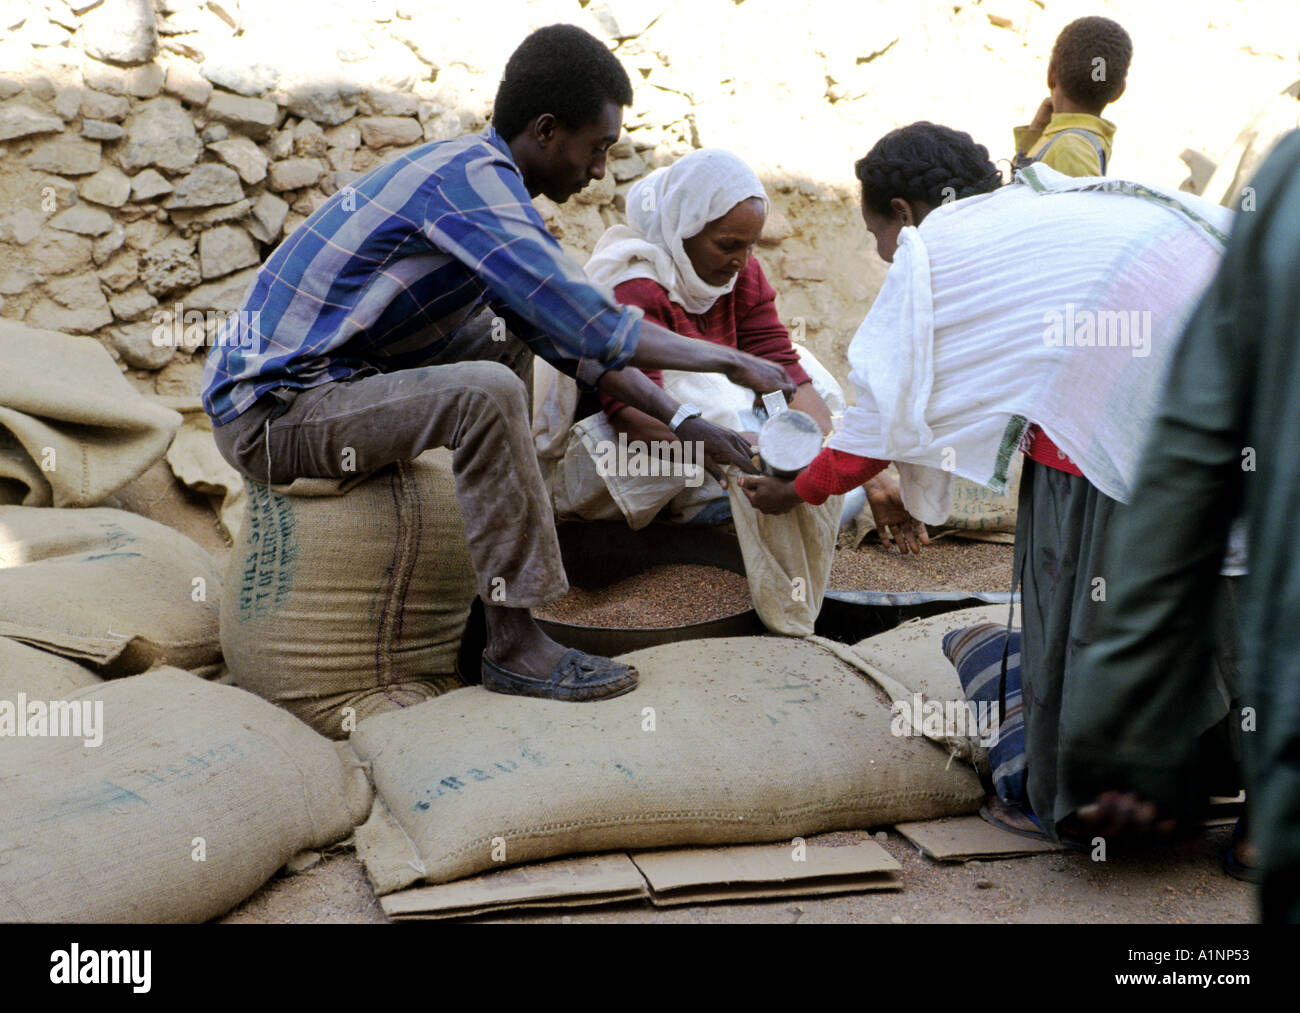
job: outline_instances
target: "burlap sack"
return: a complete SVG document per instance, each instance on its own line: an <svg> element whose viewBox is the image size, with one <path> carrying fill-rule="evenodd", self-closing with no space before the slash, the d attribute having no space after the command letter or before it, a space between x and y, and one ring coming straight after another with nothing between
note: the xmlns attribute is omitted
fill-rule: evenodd
<svg viewBox="0 0 1300 1013"><path fill-rule="evenodd" d="M738 470L728 468L728 490L734 524L742 552L752 600L762 622L771 632L793 636L811 636L830 576L843 500L843 496L833 496L820 506L803 503L783 515L767 515L753 508L737 482Z"/></svg>
<svg viewBox="0 0 1300 1013"><path fill-rule="evenodd" d="M891 735L889 702L859 672L816 644L782 637L697 640L641 650L623 656L642 675L637 690L623 697L580 705L497 695L473 686L409 709L368 719L354 733L351 745L370 766L376 789L419 853L427 881L437 883L496 867L572 853L678 845L775 841L833 829L858 828L974 811L983 797L976 775L927 741Z"/></svg>
<svg viewBox="0 0 1300 1013"><path fill-rule="evenodd" d="M0 320L0 503L33 506L92 506L141 474L164 454L182 420L179 415L140 395L123 376L106 349L94 339L40 330L9 320Z"/></svg>
<svg viewBox="0 0 1300 1013"><path fill-rule="evenodd" d="M865 639L853 645L852 650L868 667L868 673L895 703L907 703L915 710L915 694L920 694L922 705L931 700L944 704L966 700L957 671L942 651L942 639L947 632L991 622L1005 627L1010 609L1005 605L992 605L959 610L904 623L891 630ZM987 751L976 736L940 734L930 738L960 758L970 760L979 769L987 771ZM1020 625L1020 607L1014 609L1013 626ZM924 735L927 729L923 725L916 730Z"/></svg>
<svg viewBox="0 0 1300 1013"><path fill-rule="evenodd" d="M193 490L210 496L223 528L232 540L244 513L244 480L240 473L222 457L213 437L212 423L198 398L172 397L162 400L166 405L181 413L183 422L166 453L166 462L178 481Z"/></svg>
<svg viewBox="0 0 1300 1013"><path fill-rule="evenodd" d="M283 706L326 736L344 739L363 717L427 700L461 684L455 673L456 656L476 587L447 450L433 450L414 461L386 468L340 494L340 483L299 480L285 493L249 481L247 509L229 566L221 608L221 644L235 683Z"/></svg>
<svg viewBox="0 0 1300 1013"><path fill-rule="evenodd" d="M87 668L59 655L40 650L0 636L0 701L17 702L19 692L32 699L60 699L78 690L101 684L103 680Z"/></svg>
<svg viewBox="0 0 1300 1013"><path fill-rule="evenodd" d="M337 748L294 718L239 689L211 684L179 670L164 668L67 695L70 702L102 702L102 745L91 747L72 737L0 738L0 794L5 806L0 831L0 921L197 922L217 916L245 899L297 852L341 840L367 815L372 795L362 768L345 764Z"/></svg>
<svg viewBox="0 0 1300 1013"><path fill-rule="evenodd" d="M124 486L103 502L104 506L126 510L170 527L196 542L208 551L223 572L233 543L215 510L209 496L188 489L175 476L164 458L151 466L138 478Z"/></svg>
<svg viewBox="0 0 1300 1013"><path fill-rule="evenodd" d="M952 534L966 539L1013 544L1017 517L1022 458L1016 454L1008 468L1008 486L1005 494L1000 494L982 485L957 476L952 477L953 503L949 517L942 526L930 529L930 535ZM869 506L864 502L856 515L845 525L838 538L840 547L857 549L876 528L874 516ZM897 481L897 469L891 466L888 472Z"/></svg>
<svg viewBox="0 0 1300 1013"><path fill-rule="evenodd" d="M1012 541L1016 525L1020 477L1022 462L1020 455L1016 455L1008 471L1008 486L1005 494L996 493L989 488L959 477L954 478L954 500L949 518L944 526L955 529L961 534L973 537L997 533L1008 536L1003 541Z"/></svg>
<svg viewBox="0 0 1300 1013"><path fill-rule="evenodd" d="M0 634L92 665L105 676L131 675L162 663L205 674L213 674L220 664L217 609L222 583L211 558L200 546L172 529L126 511L103 508L76 510L0 506Z"/></svg>

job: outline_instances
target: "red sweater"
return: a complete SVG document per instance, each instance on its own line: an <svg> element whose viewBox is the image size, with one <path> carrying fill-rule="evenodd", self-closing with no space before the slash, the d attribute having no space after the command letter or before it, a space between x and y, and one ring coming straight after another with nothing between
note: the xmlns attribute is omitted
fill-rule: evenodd
<svg viewBox="0 0 1300 1013"><path fill-rule="evenodd" d="M615 286L614 293L619 303L641 307L647 319L679 334L735 348L781 365L795 385L809 382L810 378L798 363L798 355L787 330L778 317L775 306L775 292L765 277L757 259L752 257L740 273L733 290L720 298L703 314L691 314L669 299L667 292L659 283L650 279L633 279ZM600 403L607 416L612 417L627 405L600 393ZM658 386L663 386L660 370L643 370Z"/></svg>
<svg viewBox="0 0 1300 1013"><path fill-rule="evenodd" d="M831 496L848 492L874 477L891 463L831 449L826 447L794 481L795 490L803 500L814 505L821 505ZM1036 462L1081 477L1082 473L1059 449L1036 424L1029 428L1025 454Z"/></svg>

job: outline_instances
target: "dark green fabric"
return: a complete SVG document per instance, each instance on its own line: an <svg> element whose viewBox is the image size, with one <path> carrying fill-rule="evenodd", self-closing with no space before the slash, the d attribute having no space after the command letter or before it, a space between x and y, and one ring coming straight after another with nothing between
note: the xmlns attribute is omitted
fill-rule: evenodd
<svg viewBox="0 0 1300 1013"><path fill-rule="evenodd" d="M1021 475L1015 543L1015 571L1019 577L1022 602L1021 679L1025 732L1029 803L1044 829L1054 836L1056 823L1072 811L1059 792L1059 748L1061 715L1089 703L1075 673L1080 648L1092 642L1098 604L1093 601L1093 578L1100 573L1105 536L1123 505L1101 493L1086 479L1025 459Z"/></svg>
<svg viewBox="0 0 1300 1013"><path fill-rule="evenodd" d="M1252 834L1262 854L1261 915L1267 921L1300 919L1300 131L1285 136L1251 183L1248 206L1238 214L1223 263L1181 339L1130 505L1116 525L1106 567L1110 601L1097 626L1098 642L1085 652L1079 667L1094 705L1065 716L1060 761L1069 795L1084 799L1110 787L1129 786L1171 810L1180 805L1180 772L1188 767L1187 749L1168 735L1168 730L1209 719L1214 695L1203 660L1211 650L1213 587L1232 518L1243 503L1250 526L1248 576L1242 578L1241 632L1246 701L1255 707L1256 731L1243 730Z"/></svg>

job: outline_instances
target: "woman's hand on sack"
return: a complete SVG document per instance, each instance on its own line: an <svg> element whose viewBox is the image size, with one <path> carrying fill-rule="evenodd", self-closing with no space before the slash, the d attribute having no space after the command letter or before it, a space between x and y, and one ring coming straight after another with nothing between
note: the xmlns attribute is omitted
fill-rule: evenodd
<svg viewBox="0 0 1300 1013"><path fill-rule="evenodd" d="M745 475L738 480L740 487L752 505L761 512L768 514L783 514L802 503L802 499L795 490L793 482L762 475Z"/></svg>
<svg viewBox="0 0 1300 1013"><path fill-rule="evenodd" d="M697 416L681 423L676 430L677 437L684 442L692 443L703 450L703 465L706 471L715 478L724 490L729 486L722 467L733 465L748 474L756 474L757 470L752 460L753 448L742 434L714 425Z"/></svg>
<svg viewBox="0 0 1300 1013"><path fill-rule="evenodd" d="M896 545L900 554L919 554L922 545L929 545L929 537L925 525L911 516L903 505L899 483L890 476L882 473L863 485L881 542L886 546Z"/></svg>

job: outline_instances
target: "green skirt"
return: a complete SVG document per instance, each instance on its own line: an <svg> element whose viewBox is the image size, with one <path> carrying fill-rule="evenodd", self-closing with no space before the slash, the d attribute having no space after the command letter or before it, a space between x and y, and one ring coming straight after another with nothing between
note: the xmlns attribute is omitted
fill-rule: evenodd
<svg viewBox="0 0 1300 1013"><path fill-rule="evenodd" d="M1045 831L1055 839L1057 824L1092 798L1072 798L1063 786L1072 780L1062 766L1059 748L1064 721L1086 721L1089 710L1097 707L1096 691L1081 674L1080 655L1095 639L1107 589L1106 544L1126 506L1104 495L1086 479L1025 459L1021 480L1013 561L1022 596L1021 682L1025 722L1027 785L1031 808ZM1235 794L1240 786L1238 723L1227 719L1239 701L1241 681L1237 663L1236 578L1221 578L1215 610L1216 649L1206 662L1212 669L1204 683L1212 698L1188 708L1189 726L1166 729L1170 736L1186 739L1198 762L1188 773L1188 794L1202 800L1210 794ZM1217 717L1208 732L1203 721L1207 705Z"/></svg>

